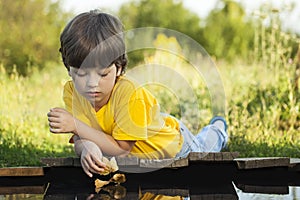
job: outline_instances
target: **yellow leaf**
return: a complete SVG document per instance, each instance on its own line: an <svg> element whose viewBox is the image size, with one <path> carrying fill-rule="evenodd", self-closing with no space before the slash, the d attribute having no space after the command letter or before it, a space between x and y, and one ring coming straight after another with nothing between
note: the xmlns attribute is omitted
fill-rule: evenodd
<svg viewBox="0 0 300 200"><path fill-rule="evenodd" d="M115 157L112 157L110 161L110 164L112 172L115 172L119 169L116 161Z"/></svg>
<svg viewBox="0 0 300 200"><path fill-rule="evenodd" d="M109 180L112 182L119 183L117 184L124 183L126 180L126 178L124 174L114 174L114 176Z"/></svg>
<svg viewBox="0 0 300 200"><path fill-rule="evenodd" d="M109 181L103 181L99 179L96 179L95 181L95 185L96 189L99 188L101 188L106 185L110 183Z"/></svg>

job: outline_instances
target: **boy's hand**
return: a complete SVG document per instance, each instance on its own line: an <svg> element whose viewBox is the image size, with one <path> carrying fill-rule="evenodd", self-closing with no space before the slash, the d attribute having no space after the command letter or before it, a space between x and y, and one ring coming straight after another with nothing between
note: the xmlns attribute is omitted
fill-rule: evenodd
<svg viewBox="0 0 300 200"><path fill-rule="evenodd" d="M94 175L91 173L95 173L97 174L103 172L106 166L101 160L103 156L101 151L98 146L94 143L90 141L85 141L81 144L83 145L83 149L81 153L80 160L81 158L81 164L84 171L89 177L92 177Z"/></svg>
<svg viewBox="0 0 300 200"><path fill-rule="evenodd" d="M76 129L75 123L75 119L69 112L62 108L52 108L48 114L47 113L49 123L50 131L53 133L70 133L70 132L74 133Z"/></svg>

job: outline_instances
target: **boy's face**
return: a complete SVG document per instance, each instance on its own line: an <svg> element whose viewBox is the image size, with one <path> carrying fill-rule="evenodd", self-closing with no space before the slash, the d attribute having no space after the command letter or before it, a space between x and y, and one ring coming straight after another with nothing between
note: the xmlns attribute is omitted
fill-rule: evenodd
<svg viewBox="0 0 300 200"><path fill-rule="evenodd" d="M74 84L77 91L84 97L93 105L96 110L98 110L107 103L109 99L114 86L116 81L116 78L120 72L114 64L106 68L82 68L84 69L71 67L69 73L72 78Z"/></svg>

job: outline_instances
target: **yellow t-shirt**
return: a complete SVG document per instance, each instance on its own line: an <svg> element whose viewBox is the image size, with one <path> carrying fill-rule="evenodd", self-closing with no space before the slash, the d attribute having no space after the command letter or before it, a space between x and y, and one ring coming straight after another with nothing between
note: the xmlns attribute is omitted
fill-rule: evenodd
<svg viewBox="0 0 300 200"><path fill-rule="evenodd" d="M76 90L71 80L65 84L63 97L67 110L71 113L78 119L90 126L96 129L101 130L115 138L117 140L132 140L137 141L131 151L131 155L141 158L155 159L168 158L172 158L180 151L183 141L183 139L179 131L179 124L177 120L170 116L162 116L158 102L150 92L143 87L139 87L126 77L123 76L119 78L114 87L110 98L107 104L103 106L100 110L96 112L90 103L76 91Z"/></svg>

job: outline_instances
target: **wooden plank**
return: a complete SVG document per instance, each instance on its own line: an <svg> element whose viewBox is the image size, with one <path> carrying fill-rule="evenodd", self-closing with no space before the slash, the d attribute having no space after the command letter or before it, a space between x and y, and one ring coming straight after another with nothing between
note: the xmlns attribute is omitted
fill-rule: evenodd
<svg viewBox="0 0 300 200"><path fill-rule="evenodd" d="M300 171L300 158L290 158L290 165L289 166L290 170L295 171Z"/></svg>
<svg viewBox="0 0 300 200"><path fill-rule="evenodd" d="M140 167L147 168L158 168L156 169L165 168L172 168L185 167L189 165L188 160L187 158L183 158L181 159L176 160L174 159L166 159L158 160L152 159L154 160L146 159L140 159Z"/></svg>
<svg viewBox="0 0 300 200"><path fill-rule="evenodd" d="M239 153L237 152L191 152L188 157L190 161L208 161L213 162L211 161L218 162L233 161L234 159L238 157Z"/></svg>
<svg viewBox="0 0 300 200"><path fill-rule="evenodd" d="M210 153L206 152L208 153L200 152L191 152L190 154L189 152L188 159L191 161L214 161L214 153Z"/></svg>
<svg viewBox="0 0 300 200"><path fill-rule="evenodd" d="M156 168L158 169L167 167L171 165L174 160L175 159L165 159L161 160L151 159L140 159L140 163L139 165L140 167L149 168Z"/></svg>
<svg viewBox="0 0 300 200"><path fill-rule="evenodd" d="M276 167L288 167L290 164L290 158L284 157L259 157L257 158L240 158L234 159L237 163L238 168L241 169L253 169L257 168Z"/></svg>
<svg viewBox="0 0 300 200"><path fill-rule="evenodd" d="M139 159L135 157L116 157L116 159L118 166L138 166L139 164ZM74 158L73 161L73 166L76 167L81 167L80 158Z"/></svg>
<svg viewBox="0 0 300 200"><path fill-rule="evenodd" d="M238 158L239 154L239 152L221 152L222 156L222 161L233 161L234 159Z"/></svg>
<svg viewBox="0 0 300 200"><path fill-rule="evenodd" d="M44 172L43 167L8 167L6 168L0 168L0 176L43 176L44 174Z"/></svg>
<svg viewBox="0 0 300 200"><path fill-rule="evenodd" d="M116 157L117 164L120 166L138 166L139 164L139 159L136 157Z"/></svg>
<svg viewBox="0 0 300 200"><path fill-rule="evenodd" d="M172 168L185 167L189 165L189 161L188 158L181 158L183 159L174 160L174 162L170 163L172 164L168 166L168 168Z"/></svg>
<svg viewBox="0 0 300 200"><path fill-rule="evenodd" d="M81 167L81 165L80 158L76 157L72 158L73 157L67 157L63 158L43 158L42 157L41 162L47 166L68 166ZM135 165L135 166L139 165L139 159L135 157L116 157L117 164L121 166L130 166ZM108 159L110 159L109 157Z"/></svg>
<svg viewBox="0 0 300 200"><path fill-rule="evenodd" d="M61 157L57 158L41 158L40 162L46 165L47 166L51 166L49 167L56 166L73 166L73 159L74 161L73 157Z"/></svg>
<svg viewBox="0 0 300 200"><path fill-rule="evenodd" d="M290 158L290 164L292 165L296 165L300 164L300 158Z"/></svg>
<svg viewBox="0 0 300 200"><path fill-rule="evenodd" d="M124 157L117 157L116 159L118 166L126 166L126 161Z"/></svg>
<svg viewBox="0 0 300 200"><path fill-rule="evenodd" d="M252 193L270 194L289 194L289 190L288 186L264 186L246 185L238 185L237 187L243 191L243 192Z"/></svg>
<svg viewBox="0 0 300 200"><path fill-rule="evenodd" d="M227 161L231 161L237 157L238 157L239 152L191 152L187 158L177 159L179 160L169 159L155 160L151 159L147 160L148 159L140 159L136 157L116 157L117 164L120 166L138 166L145 167L149 166L149 168L157 168L168 167L174 168L179 167L188 166L189 161L210 161L210 162L214 161L219 162ZM79 158L65 157L67 158L41 158L41 162L47 166L72 166L79 167L81 166Z"/></svg>
<svg viewBox="0 0 300 200"><path fill-rule="evenodd" d="M73 158L73 166L76 167L81 167L81 163L80 158L76 157L77 158Z"/></svg>
<svg viewBox="0 0 300 200"><path fill-rule="evenodd" d="M214 161L222 161L223 159L223 153L214 153Z"/></svg>

